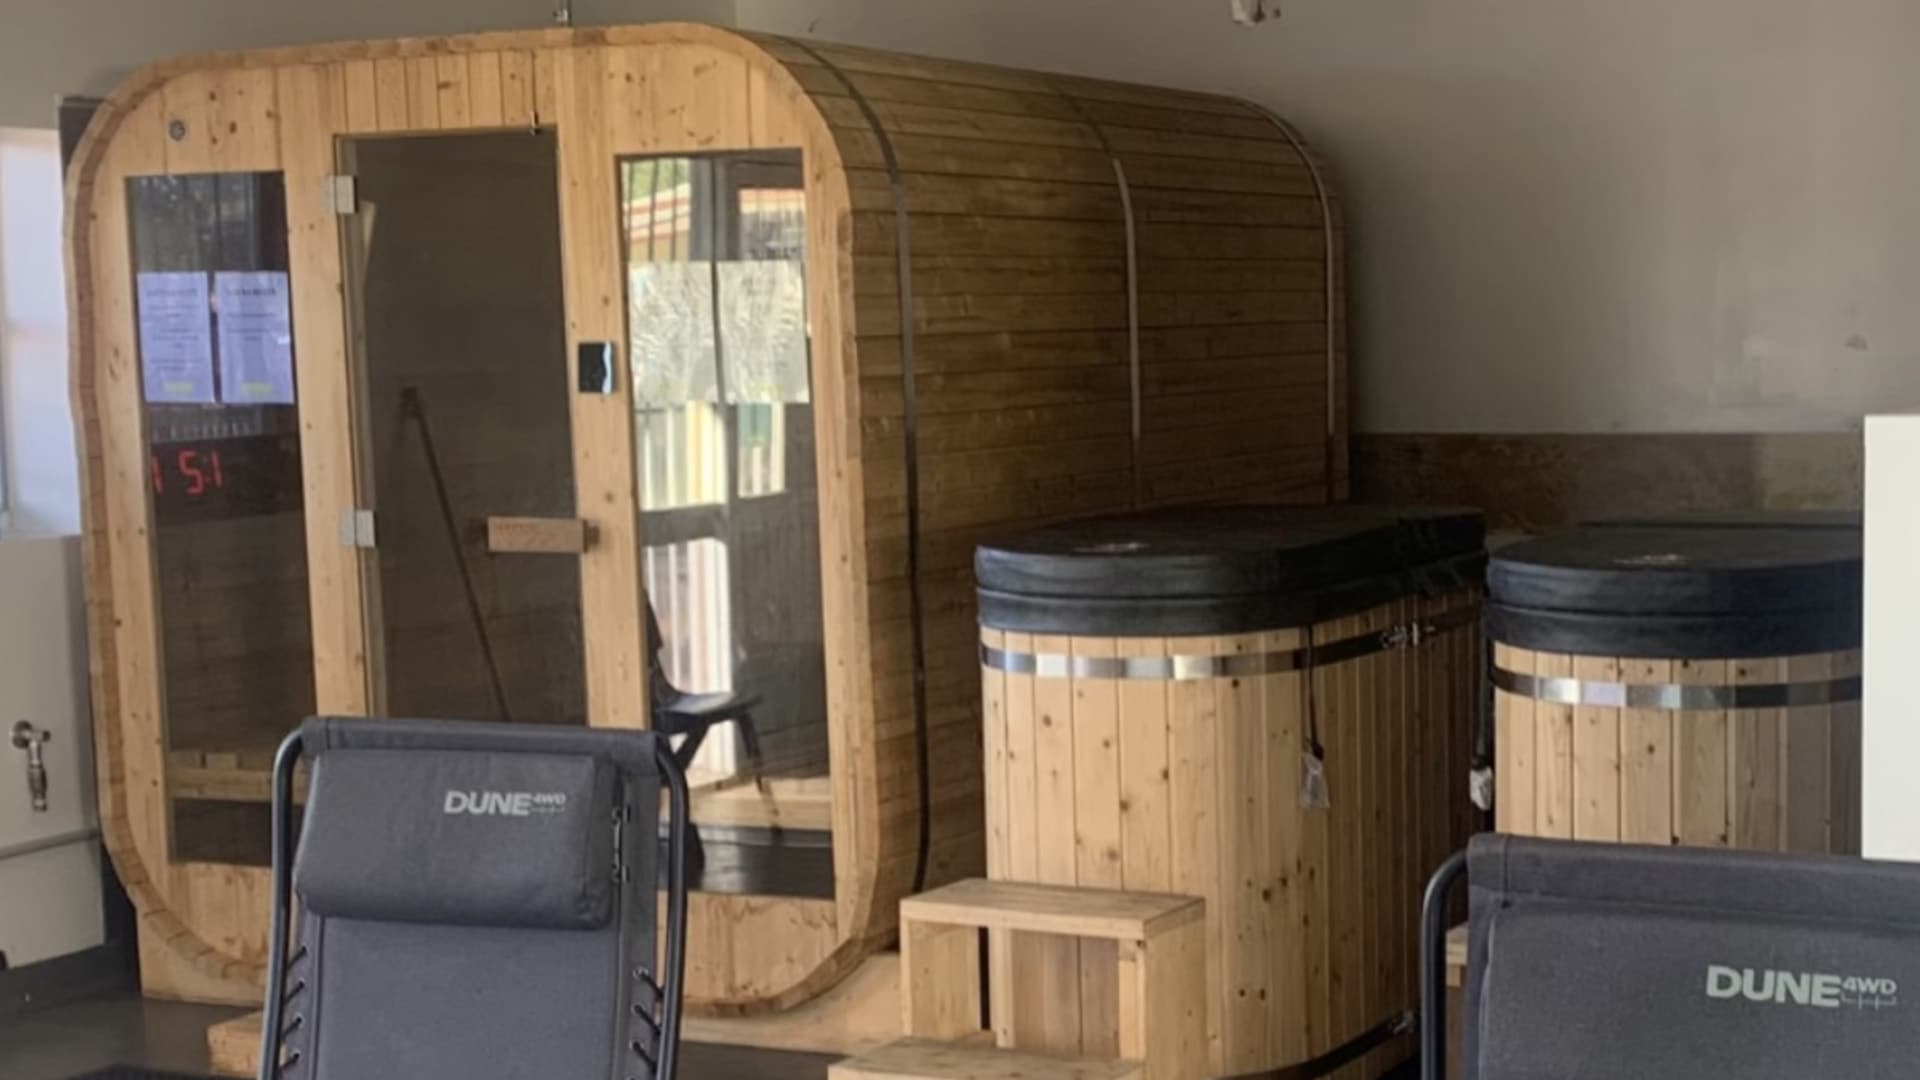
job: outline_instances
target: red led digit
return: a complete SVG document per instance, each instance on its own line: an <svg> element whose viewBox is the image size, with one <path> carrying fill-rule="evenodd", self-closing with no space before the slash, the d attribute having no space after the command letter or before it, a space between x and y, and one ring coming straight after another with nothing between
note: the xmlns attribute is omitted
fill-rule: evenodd
<svg viewBox="0 0 1920 1080"><path fill-rule="evenodd" d="M199 496L205 493L207 487L205 474L198 466L199 452L194 450L183 450L178 453L176 463L179 471L187 480L186 494L190 496Z"/></svg>
<svg viewBox="0 0 1920 1080"><path fill-rule="evenodd" d="M224 489L224 482L221 455L218 450L212 450L210 454L212 468L213 486L217 489Z"/></svg>

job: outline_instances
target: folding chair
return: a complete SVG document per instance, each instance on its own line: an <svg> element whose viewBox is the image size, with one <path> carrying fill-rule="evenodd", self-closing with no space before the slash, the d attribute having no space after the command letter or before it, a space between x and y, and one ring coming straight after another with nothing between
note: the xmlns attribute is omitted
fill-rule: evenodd
<svg viewBox="0 0 1920 1080"><path fill-rule="evenodd" d="M1445 1077L1445 941L1452 888L1464 873L1469 883L1469 934L1462 1063L1467 1080L1695 1080L1736 1076L1742 1080L1889 1080L1920 1075L1920 867L1843 858L1557 842L1485 835L1441 869L1427 889L1422 926L1422 1076L1434 1080Z"/></svg>
<svg viewBox="0 0 1920 1080"><path fill-rule="evenodd" d="M664 740L652 733L449 721L312 719L281 745L273 775L273 912L260 1080L673 1080L678 1050L685 950L687 786ZM656 953L660 794L663 777L671 795L664 964ZM296 766L307 760L310 787L295 860L292 803ZM291 902L301 909L291 957L287 932Z"/></svg>

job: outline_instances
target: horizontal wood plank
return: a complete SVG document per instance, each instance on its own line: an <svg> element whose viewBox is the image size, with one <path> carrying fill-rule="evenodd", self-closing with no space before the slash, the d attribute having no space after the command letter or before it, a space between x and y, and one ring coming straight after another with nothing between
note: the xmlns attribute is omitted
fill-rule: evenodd
<svg viewBox="0 0 1920 1080"><path fill-rule="evenodd" d="M1204 903L1193 897L973 879L955 883L902 901L902 920L1114 940L1148 940L1163 931L1204 917Z"/></svg>

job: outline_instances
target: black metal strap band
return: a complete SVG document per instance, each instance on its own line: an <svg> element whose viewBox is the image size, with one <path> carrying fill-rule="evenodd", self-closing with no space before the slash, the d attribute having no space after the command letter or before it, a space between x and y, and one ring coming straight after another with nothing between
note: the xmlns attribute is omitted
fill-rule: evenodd
<svg viewBox="0 0 1920 1080"><path fill-rule="evenodd" d="M915 365L915 321L908 199L896 151L876 109L843 70L816 48L795 38L787 41L805 52L836 78L859 108L877 140L889 178L896 222L896 245L901 348L901 375L906 513L906 551L913 677L912 686L915 729L918 743L919 829L913 892L925 889L931 845L931 754L926 687L926 654L922 573L920 492Z"/></svg>

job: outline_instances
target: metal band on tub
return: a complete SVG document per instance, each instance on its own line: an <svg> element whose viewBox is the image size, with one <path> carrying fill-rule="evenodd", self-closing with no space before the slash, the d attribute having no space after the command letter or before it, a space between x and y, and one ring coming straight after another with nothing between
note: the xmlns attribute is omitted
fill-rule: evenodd
<svg viewBox="0 0 1920 1080"><path fill-rule="evenodd" d="M1571 706L1679 711L1727 711L1806 708L1852 703L1861 699L1862 679L1858 676L1793 683L1730 685L1644 684L1533 675L1495 668L1491 676L1496 689L1519 697Z"/></svg>
<svg viewBox="0 0 1920 1080"><path fill-rule="evenodd" d="M802 40L787 39L789 43L805 52L837 79L860 109L877 140L888 175L895 217L900 334L906 514L906 555L909 592L913 706L917 748L919 826L913 893L925 889L931 846L931 754L926 685L926 648L923 621L924 604L921 567L920 496L915 358L915 323L908 200L895 149L874 107L843 70L820 51Z"/></svg>
<svg viewBox="0 0 1920 1080"><path fill-rule="evenodd" d="M1258 653L1210 654L1179 654L1166 656L1118 657L1024 652L981 646L981 662L990 670L1042 678L1083 678L1158 681L1185 681L1271 675L1330 666L1390 650L1415 647L1430 639L1473 623L1479 616L1478 608L1460 608L1425 619L1306 648L1291 648Z"/></svg>

